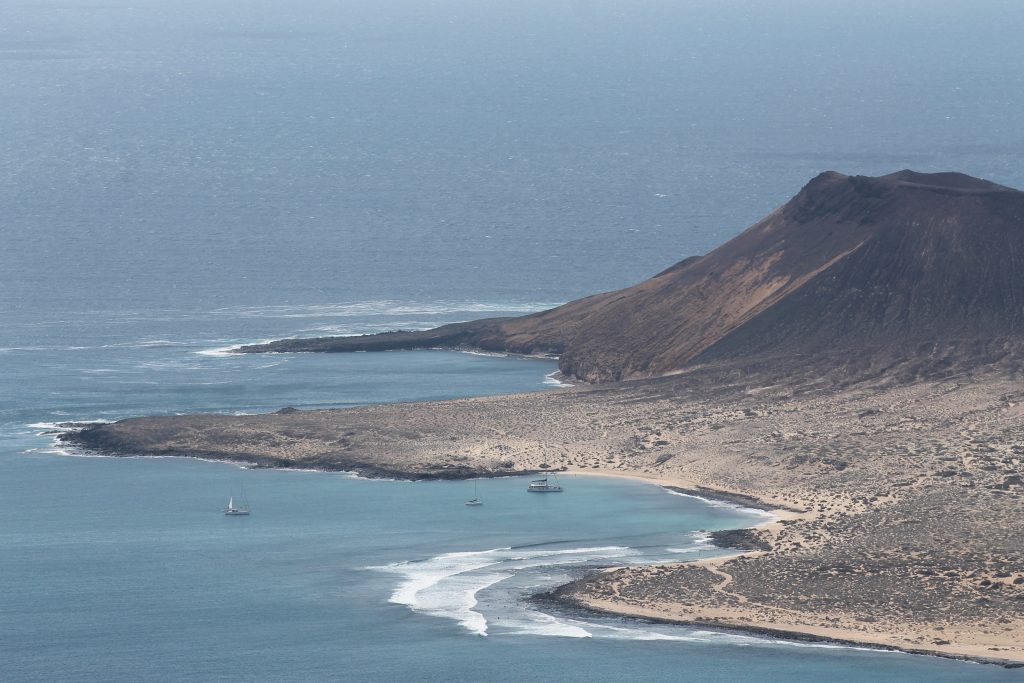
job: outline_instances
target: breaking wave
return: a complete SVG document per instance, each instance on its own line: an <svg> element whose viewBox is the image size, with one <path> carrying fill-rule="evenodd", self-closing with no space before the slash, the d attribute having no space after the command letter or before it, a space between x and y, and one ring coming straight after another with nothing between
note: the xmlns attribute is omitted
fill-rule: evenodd
<svg viewBox="0 0 1024 683"><path fill-rule="evenodd" d="M557 370L546 375L543 384L552 386L565 387L572 386L570 383L563 381L558 378L561 374L561 372Z"/></svg>
<svg viewBox="0 0 1024 683"><path fill-rule="evenodd" d="M565 544L497 548L479 551L450 552L425 559L399 562L368 568L400 576L388 600L393 603L404 605L416 612L453 620L472 634L485 635L491 633L544 635L579 638L599 635L603 637L641 637L645 639L674 639L678 637L651 632L638 635L635 629L614 629L601 624L542 612L529 606L527 598L531 595L564 583L583 570L605 567L679 561L679 554L693 554L712 549L704 534L693 534L693 545L677 548L654 547L636 548L619 545L576 547L559 547Z"/></svg>
<svg viewBox="0 0 1024 683"><path fill-rule="evenodd" d="M746 507L742 505L725 501L707 498L697 495L675 490L668 488L663 489L671 495L700 500L709 506L714 507L733 510L763 518L763 521L758 524L767 523L776 520L777 516L770 512L765 510L754 508Z"/></svg>

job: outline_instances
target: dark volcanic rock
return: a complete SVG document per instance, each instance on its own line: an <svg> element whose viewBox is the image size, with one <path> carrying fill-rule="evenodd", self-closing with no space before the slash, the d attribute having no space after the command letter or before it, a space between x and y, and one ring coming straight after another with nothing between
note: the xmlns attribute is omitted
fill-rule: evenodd
<svg viewBox="0 0 1024 683"><path fill-rule="evenodd" d="M1024 332L1024 270L1016 264L1024 249L1024 193L961 174L900 172L877 178L824 173L812 180L792 200L714 252L685 260L636 286L575 301L551 310L516 318L497 318L451 325L423 332L397 332L357 337L286 340L241 348L242 352L289 351L359 351L446 347L471 347L494 351L559 354L562 373L595 382L665 375L697 363L756 357L800 363L823 354L872 356L870 363L885 368L888 356L901 357L909 348L932 361L915 367L915 373L940 375L965 358L993 359L1014 351Z"/></svg>
<svg viewBox="0 0 1024 683"><path fill-rule="evenodd" d="M752 550L767 551L772 549L772 546L761 537L755 529L739 529L737 530L726 530L714 531L710 533L711 540L717 547L744 550Z"/></svg>
<svg viewBox="0 0 1024 683"><path fill-rule="evenodd" d="M542 339L535 335L517 342L504 331L504 324L518 318L495 318L463 323L456 323L425 331L398 331L347 337L328 337L304 339L287 339L263 344L243 346L237 351L243 353L282 352L344 352L405 350L439 348L474 348L491 351L530 354L538 353L553 354L561 353L563 347L560 339Z"/></svg>

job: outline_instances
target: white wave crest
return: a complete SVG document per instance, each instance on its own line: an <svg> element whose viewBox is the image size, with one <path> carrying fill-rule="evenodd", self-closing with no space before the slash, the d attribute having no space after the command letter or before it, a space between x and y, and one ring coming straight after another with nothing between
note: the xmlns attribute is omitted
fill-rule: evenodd
<svg viewBox="0 0 1024 683"><path fill-rule="evenodd" d="M405 605L414 611L455 620L464 628L474 634L487 635L488 625L486 617L475 609L479 592L514 575L524 569L547 566L577 564L625 557L631 553L629 548L618 546L560 549L525 549L499 548L490 550L446 553L422 561L408 561L370 568L400 575L402 579L390 597L390 602ZM564 626L557 626L544 615L539 619L530 619L530 628L580 637L590 635ZM512 629L523 632L527 626L521 623Z"/></svg>
<svg viewBox="0 0 1024 683"><path fill-rule="evenodd" d="M569 383L558 379L558 377L561 373L557 370L546 375L543 384L561 387L573 386Z"/></svg>
<svg viewBox="0 0 1024 683"><path fill-rule="evenodd" d="M755 508L746 507L742 505L725 501L707 498L697 495L665 488L664 490L671 495L700 500L711 507L734 510L755 516L762 517L765 521L760 523L765 523L777 520L777 516L768 511Z"/></svg>
<svg viewBox="0 0 1024 683"><path fill-rule="evenodd" d="M198 355L218 357L224 357L237 355L234 353L245 344L234 344L232 345L200 350L192 352ZM261 342L253 342L257 344Z"/></svg>
<svg viewBox="0 0 1024 683"><path fill-rule="evenodd" d="M244 354L241 356L236 352L244 346L259 345L267 344L275 341L279 341L284 338L276 339L264 339L251 341L239 342L230 345L194 351L192 353L203 356L218 357L231 357L236 358L244 357ZM266 355L278 355L276 351L271 354L263 354Z"/></svg>
<svg viewBox="0 0 1024 683"><path fill-rule="evenodd" d="M67 427L61 426L65 423L49 422L28 423L26 426L32 429L52 431L68 431Z"/></svg>
<svg viewBox="0 0 1024 683"><path fill-rule="evenodd" d="M46 455L54 455L63 457L84 458L100 458L111 457L85 451L81 451L76 449L69 449L57 447L46 448L28 449L21 452L27 454L34 453Z"/></svg>
<svg viewBox="0 0 1024 683"><path fill-rule="evenodd" d="M106 424L111 422L111 420L103 419L81 419L79 420L66 420L59 422L41 422L29 423L25 426L33 430L42 430L48 433L71 431L78 428L70 425L83 424L94 424L101 423Z"/></svg>
<svg viewBox="0 0 1024 683"><path fill-rule="evenodd" d="M627 627L618 627L602 622L599 633L603 637L624 640L653 641L702 642L708 639L689 632L665 633L660 631L645 629L638 624Z"/></svg>
<svg viewBox="0 0 1024 683"><path fill-rule="evenodd" d="M502 548L487 551L447 553L424 561L414 562L403 562L376 568L399 574L404 577L390 597L390 602L405 605L416 611L457 620L464 628L479 635L487 635L487 622L483 615L475 611L477 592L510 576L505 573L489 572L475 573L500 563L497 554L511 549Z"/></svg>
<svg viewBox="0 0 1024 683"><path fill-rule="evenodd" d="M510 618L503 621L502 626L509 629L512 633L526 635L535 635L580 638L593 637L593 633L584 627L585 623L567 619L561 619L552 615L531 610L524 618Z"/></svg>
<svg viewBox="0 0 1024 683"><path fill-rule="evenodd" d="M674 554L684 554L703 551L707 550L712 547L709 543L705 543L682 547L670 547L666 548L667 551Z"/></svg>

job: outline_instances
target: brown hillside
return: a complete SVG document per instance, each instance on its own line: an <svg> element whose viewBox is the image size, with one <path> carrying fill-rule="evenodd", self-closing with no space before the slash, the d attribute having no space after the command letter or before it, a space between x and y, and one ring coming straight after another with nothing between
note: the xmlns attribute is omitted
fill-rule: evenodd
<svg viewBox="0 0 1024 683"><path fill-rule="evenodd" d="M1024 251L1024 193L961 174L900 172L877 178L826 172L813 179L789 202L713 252L683 262L636 286L575 301L551 310L517 318L492 319L446 326L432 331L307 340L287 340L242 349L246 351L338 351L461 346L526 353L557 353L564 373L597 382L665 375L693 363L761 354L792 358L847 349L901 349L909 343L1017 338L1024 324L1024 270L1017 266Z"/></svg>

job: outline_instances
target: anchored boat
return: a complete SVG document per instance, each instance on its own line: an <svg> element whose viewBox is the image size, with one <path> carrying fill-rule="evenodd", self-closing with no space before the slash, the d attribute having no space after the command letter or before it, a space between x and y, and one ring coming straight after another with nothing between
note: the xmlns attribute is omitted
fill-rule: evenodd
<svg viewBox="0 0 1024 683"><path fill-rule="evenodd" d="M479 500L477 492L477 483L474 479L474 496L472 499L465 502L465 506L481 506L484 504Z"/></svg>
<svg viewBox="0 0 1024 683"><path fill-rule="evenodd" d="M230 516L246 516L250 514L248 502L245 496L243 487L242 496L242 504L236 508L233 497L229 497L229 502L227 508L224 509L224 514Z"/></svg>
<svg viewBox="0 0 1024 683"><path fill-rule="evenodd" d="M562 492L562 487L557 483L549 483L547 475L545 477L533 480L529 485L527 489L528 492Z"/></svg>

